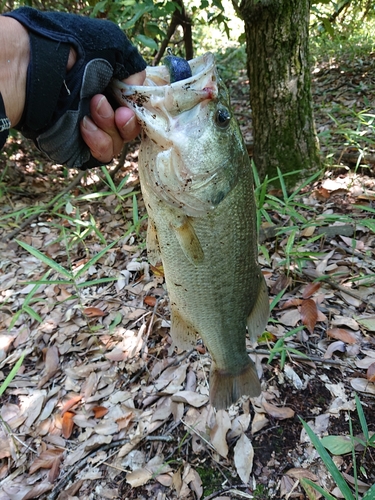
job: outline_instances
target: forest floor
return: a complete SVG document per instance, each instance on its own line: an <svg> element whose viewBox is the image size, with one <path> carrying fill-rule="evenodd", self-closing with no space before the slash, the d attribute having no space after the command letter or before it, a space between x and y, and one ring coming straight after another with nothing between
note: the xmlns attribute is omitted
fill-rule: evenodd
<svg viewBox="0 0 375 500"><path fill-rule="evenodd" d="M0 157L0 240L0 386L23 354L24 362L0 399L0 500L43 499L156 499L307 498L301 483L306 477L338 496L337 488L302 427L299 416L308 422L318 436L349 436L350 415L355 437L362 432L353 394L358 393L371 435L375 431L374 412L375 380L375 225L373 221L375 193L375 158L373 129L365 111L374 108L374 53L350 65L329 61L313 71L313 89L317 129L321 138L322 154L329 167L295 195L271 191L263 207L279 230L268 233L269 222L263 221L259 258L274 306L267 329L256 348L248 346L262 379L262 395L255 399L243 398L228 410L215 412L208 402L209 355L201 341L191 352L170 352L169 320L170 312L162 271L148 265L145 248L146 217L137 174L137 146L133 145L115 179L115 190L101 169L87 173L69 193L59 196L78 173L46 162L30 143L14 137ZM356 465L362 493L375 483L375 448L356 448L355 462L351 453L339 454L336 446L335 464L352 485ZM246 80L244 76L232 90L233 104L247 142L251 142L251 113L248 106ZM16 235L12 234L32 213L39 214ZM53 205L44 210L43 206L53 200Z"/></svg>

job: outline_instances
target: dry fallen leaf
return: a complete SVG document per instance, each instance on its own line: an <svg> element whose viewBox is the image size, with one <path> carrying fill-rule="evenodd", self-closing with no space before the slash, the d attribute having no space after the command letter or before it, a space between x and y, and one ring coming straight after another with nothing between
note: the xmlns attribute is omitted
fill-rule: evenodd
<svg viewBox="0 0 375 500"><path fill-rule="evenodd" d="M237 442L234 448L234 461L237 472L243 483L247 485L253 466L254 450L251 442L247 436L243 433Z"/></svg>
<svg viewBox="0 0 375 500"><path fill-rule="evenodd" d="M286 407L278 407L268 402L264 401L263 400L262 405L266 412L274 418L282 420L283 419L285 419L294 417L295 412L290 408Z"/></svg>
<svg viewBox="0 0 375 500"><path fill-rule="evenodd" d="M99 419L100 418L101 418L108 413L108 408L107 408L103 406L96 406L92 408L92 409L94 413L95 418Z"/></svg>
<svg viewBox="0 0 375 500"><path fill-rule="evenodd" d="M313 333L317 320L318 316L318 312L316 304L313 299L307 299L302 302L300 307L300 311L302 322L306 327L311 334Z"/></svg>
<svg viewBox="0 0 375 500"><path fill-rule="evenodd" d="M87 308L83 309L83 314L88 317L90 318L106 316L107 314L107 313L98 308L94 307L85 307Z"/></svg>
<svg viewBox="0 0 375 500"><path fill-rule="evenodd" d="M356 343L357 339L355 335L353 333L346 329L342 328L332 328L327 330L327 335L332 338L343 341L344 342L349 344L353 344Z"/></svg>
<svg viewBox="0 0 375 500"><path fill-rule="evenodd" d="M218 453L226 459L228 452L228 446L226 438L227 432L231 428L231 424L230 419L228 413L224 410L219 410L216 415L216 422L210 433L211 444L213 445Z"/></svg>
<svg viewBox="0 0 375 500"><path fill-rule="evenodd" d="M179 391L174 394L173 395L171 399L175 402L181 402L189 404L192 406L197 408L202 406L207 403L208 399L208 397L198 393L191 391Z"/></svg>
<svg viewBox="0 0 375 500"><path fill-rule="evenodd" d="M46 469L50 469L53 465L57 458L62 456L64 450L58 449L48 449L42 453L32 463L29 470L29 474L32 474L41 468Z"/></svg>
<svg viewBox="0 0 375 500"><path fill-rule="evenodd" d="M321 283L319 282L312 282L314 283L309 283L305 288L303 292L303 299L307 299L309 298L316 292L320 289L321 285Z"/></svg>
<svg viewBox="0 0 375 500"><path fill-rule="evenodd" d="M74 425L73 418L75 414L75 413L68 411L66 411L63 416L62 419L62 432L63 436L67 439L71 436L73 429Z"/></svg>
<svg viewBox="0 0 375 500"><path fill-rule="evenodd" d="M375 382L375 362L369 366L367 371L366 374L366 378L371 382Z"/></svg>

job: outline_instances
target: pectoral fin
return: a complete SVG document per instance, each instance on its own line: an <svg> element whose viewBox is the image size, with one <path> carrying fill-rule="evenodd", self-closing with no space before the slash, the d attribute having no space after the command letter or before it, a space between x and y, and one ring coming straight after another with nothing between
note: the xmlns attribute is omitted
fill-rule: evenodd
<svg viewBox="0 0 375 500"><path fill-rule="evenodd" d="M161 262L161 254L159 246L156 228L153 220L149 216L147 231L146 243L147 247L147 254L149 262L153 266Z"/></svg>
<svg viewBox="0 0 375 500"><path fill-rule="evenodd" d="M195 265L197 265L203 261L204 257L204 253L200 242L197 236L193 226L188 216L180 216L176 217L172 224L176 236L181 247L183 252L188 260L189 260Z"/></svg>
<svg viewBox="0 0 375 500"><path fill-rule="evenodd" d="M255 343L258 337L263 333L268 321L270 312L269 309L269 303L267 287L263 276L259 269L260 276L259 280L258 293L256 301L254 306L250 314L247 319L247 324L249 336L252 343Z"/></svg>

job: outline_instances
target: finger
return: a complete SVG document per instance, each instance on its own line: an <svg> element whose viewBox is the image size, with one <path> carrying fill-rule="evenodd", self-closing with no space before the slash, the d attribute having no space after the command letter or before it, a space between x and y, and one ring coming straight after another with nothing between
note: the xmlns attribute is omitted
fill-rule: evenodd
<svg viewBox="0 0 375 500"><path fill-rule="evenodd" d="M101 129L94 123L92 119L86 116L81 122L80 127L81 135L89 148L91 153L95 158L104 163L110 162L114 156L120 152L114 150L114 144L112 136Z"/></svg>
<svg viewBox="0 0 375 500"><path fill-rule="evenodd" d="M140 132L141 128L133 111L125 106L121 106L115 110L115 123L118 130L124 142L128 142L136 138Z"/></svg>
<svg viewBox="0 0 375 500"><path fill-rule="evenodd" d="M122 148L124 139L120 134L115 122L115 112L104 95L98 94L91 99L90 106L91 118L98 128L104 131L112 138L113 144L113 150L115 155L119 154Z"/></svg>
<svg viewBox="0 0 375 500"><path fill-rule="evenodd" d="M137 73L130 76L126 79L123 80L123 82L129 85L143 85L144 81L146 77L146 71L144 70L142 71Z"/></svg>

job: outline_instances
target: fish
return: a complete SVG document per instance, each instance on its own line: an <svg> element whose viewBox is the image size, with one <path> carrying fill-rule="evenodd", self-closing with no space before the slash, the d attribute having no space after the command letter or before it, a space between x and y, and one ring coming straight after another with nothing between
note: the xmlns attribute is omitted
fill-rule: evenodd
<svg viewBox="0 0 375 500"><path fill-rule="evenodd" d="M178 69L171 73L170 64L147 68L144 86L130 86L118 81L112 81L112 89L118 102L133 109L141 125L142 131L139 159L139 172L142 194L148 214L147 248L149 264L156 266L160 261L163 266L171 313L171 334L173 345L186 350L196 343L196 336L201 337L212 358L209 382L210 403L218 410L227 408L242 396L257 397L262 391L255 364L246 351L246 337L247 331L253 343L263 333L269 317L269 303L266 283L258 263L257 228L252 169L240 129L231 108L229 93L218 73L213 53L206 53L189 61L191 76L183 71L181 76Z"/></svg>

